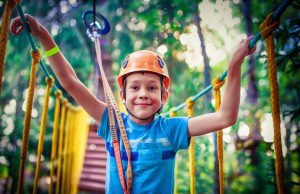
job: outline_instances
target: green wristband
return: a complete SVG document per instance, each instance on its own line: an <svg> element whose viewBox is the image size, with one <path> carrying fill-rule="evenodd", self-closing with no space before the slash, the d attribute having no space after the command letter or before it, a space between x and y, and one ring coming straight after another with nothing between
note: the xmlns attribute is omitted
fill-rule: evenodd
<svg viewBox="0 0 300 194"><path fill-rule="evenodd" d="M47 58L52 56L59 52L60 51L57 45L54 45L56 46L51 49L45 52L45 54Z"/></svg>

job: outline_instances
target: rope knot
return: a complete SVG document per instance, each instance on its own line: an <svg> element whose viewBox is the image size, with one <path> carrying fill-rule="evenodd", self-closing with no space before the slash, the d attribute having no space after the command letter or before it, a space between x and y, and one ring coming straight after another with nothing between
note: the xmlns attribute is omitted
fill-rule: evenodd
<svg viewBox="0 0 300 194"><path fill-rule="evenodd" d="M270 35L279 25L280 24L280 20L279 19L277 20L273 20L272 17L273 13L270 13L266 18L263 23L260 24L261 36L265 38L266 37Z"/></svg>
<svg viewBox="0 0 300 194"><path fill-rule="evenodd" d="M51 75L49 79L47 76L46 81L46 82L49 87L53 87L54 81L54 79Z"/></svg>
<svg viewBox="0 0 300 194"><path fill-rule="evenodd" d="M192 97L191 97L186 100L187 108L189 109L193 108L193 107L195 103L196 102L192 101Z"/></svg>
<svg viewBox="0 0 300 194"><path fill-rule="evenodd" d="M62 105L65 106L67 106L68 102L68 101L65 97L62 101Z"/></svg>
<svg viewBox="0 0 300 194"><path fill-rule="evenodd" d="M42 55L39 49L38 48L36 52L32 52L34 51L32 49L30 53L34 64L38 64L40 62Z"/></svg>
<svg viewBox="0 0 300 194"><path fill-rule="evenodd" d="M222 80L222 82L219 77L218 77L214 79L212 83L213 85L213 90L217 91L218 90L224 85L225 81L226 80Z"/></svg>
<svg viewBox="0 0 300 194"><path fill-rule="evenodd" d="M176 111L175 113L174 108L171 108L169 112L170 116L171 117L177 116L176 115Z"/></svg>
<svg viewBox="0 0 300 194"><path fill-rule="evenodd" d="M62 91L60 90L56 91L55 90L54 95L57 97L55 98L59 98L59 100L62 96Z"/></svg>

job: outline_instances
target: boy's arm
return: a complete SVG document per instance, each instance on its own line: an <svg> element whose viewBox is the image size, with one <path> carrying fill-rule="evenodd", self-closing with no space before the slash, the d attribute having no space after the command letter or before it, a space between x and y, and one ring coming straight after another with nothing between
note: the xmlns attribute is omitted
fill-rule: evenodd
<svg viewBox="0 0 300 194"><path fill-rule="evenodd" d="M197 136L205 134L219 130L228 127L232 125L236 122L238 113L240 98L241 73L241 66L243 62L245 57L251 54L255 51L256 47L250 50L248 48L249 43L252 37L251 37L246 40L241 40L236 51L235 52L229 65L227 78L226 83L227 84L222 101L219 111L195 117L189 119L188 124L188 132L189 136Z"/></svg>
<svg viewBox="0 0 300 194"><path fill-rule="evenodd" d="M48 58L48 59L52 69L63 88L84 108L87 113L99 123L100 123L106 104L97 99L89 90L78 78L74 70L70 64L61 52L59 52ZM26 18L31 32L34 36L38 37L45 51L52 49L56 45L53 39L46 28L39 23L38 23L36 19L26 14ZM19 18L14 18L11 23L11 30L14 35L18 34L23 30L18 28L22 28L21 23Z"/></svg>

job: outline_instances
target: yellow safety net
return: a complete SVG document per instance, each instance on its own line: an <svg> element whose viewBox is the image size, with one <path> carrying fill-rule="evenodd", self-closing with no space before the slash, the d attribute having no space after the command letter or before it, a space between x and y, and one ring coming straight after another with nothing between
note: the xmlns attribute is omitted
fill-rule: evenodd
<svg viewBox="0 0 300 194"><path fill-rule="evenodd" d="M62 174L61 191L60 193L65 193L76 194L78 191L78 185L82 168L83 167L84 157L89 129L88 120L88 115L82 108L71 106L69 105L66 119L65 134L64 139L63 162Z"/></svg>

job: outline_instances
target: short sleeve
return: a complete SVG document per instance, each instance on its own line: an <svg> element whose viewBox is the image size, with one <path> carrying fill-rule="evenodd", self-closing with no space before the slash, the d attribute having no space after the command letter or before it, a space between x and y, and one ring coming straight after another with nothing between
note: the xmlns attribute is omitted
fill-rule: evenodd
<svg viewBox="0 0 300 194"><path fill-rule="evenodd" d="M162 126L167 136L168 136L172 146L175 152L176 152L181 149L187 149L189 146L190 142L190 138L188 135L188 117L175 117L171 118L167 118L163 119L162 124L164 126Z"/></svg>
<svg viewBox="0 0 300 194"><path fill-rule="evenodd" d="M101 121L98 127L97 134L97 135L101 137L105 140L106 140L109 133L108 134L109 130L109 123L108 114L108 110L106 107L105 109L102 116Z"/></svg>

